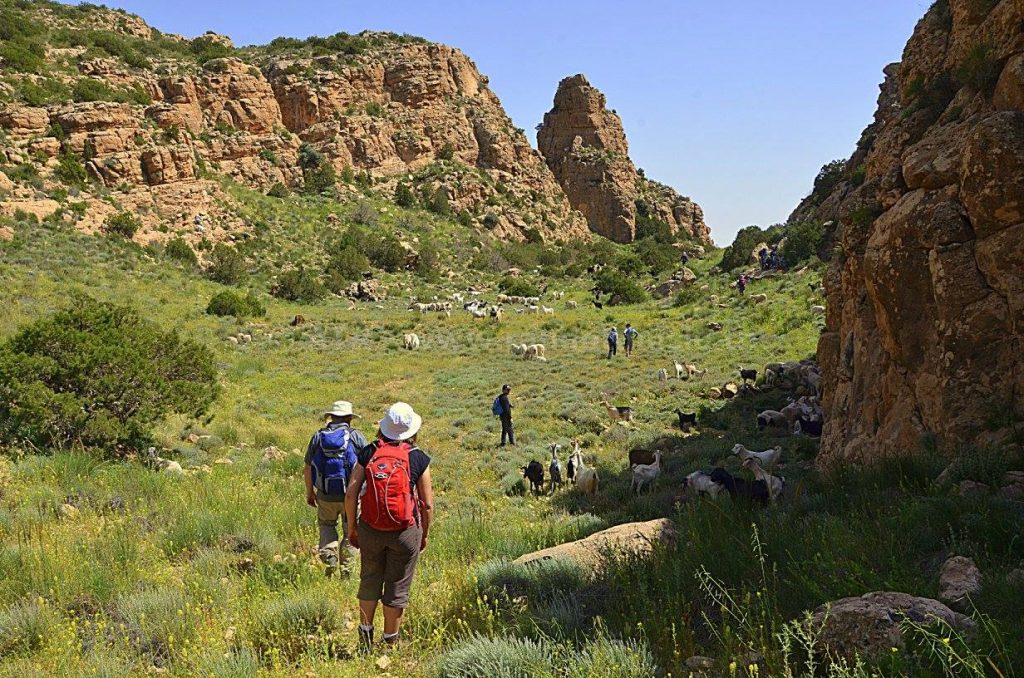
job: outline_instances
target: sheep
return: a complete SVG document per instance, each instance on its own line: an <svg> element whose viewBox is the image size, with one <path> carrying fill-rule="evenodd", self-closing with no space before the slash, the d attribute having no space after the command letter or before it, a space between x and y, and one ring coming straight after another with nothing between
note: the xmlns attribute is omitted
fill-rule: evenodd
<svg viewBox="0 0 1024 678"><path fill-rule="evenodd" d="M239 333L237 336L240 343L245 344L252 342L252 335L247 333Z"/></svg>
<svg viewBox="0 0 1024 678"><path fill-rule="evenodd" d="M502 315L503 311L501 305L491 306L489 313L492 320L496 322L500 322Z"/></svg>
<svg viewBox="0 0 1024 678"><path fill-rule="evenodd" d="M655 452L654 456L655 458L653 463L648 465L637 465L633 467L633 475L631 483L631 492L638 494L645 488L652 490L657 478L661 471L660 463L661 461L662 453L660 450Z"/></svg>
<svg viewBox="0 0 1024 678"><path fill-rule="evenodd" d="M811 420L799 415L794 425L793 430L793 435L805 435L811 437L820 437L822 433L823 421L817 420Z"/></svg>
<svg viewBox="0 0 1024 678"><path fill-rule="evenodd" d="M521 357L525 357L527 346L526 344L520 344L513 343L511 346L511 353L516 356Z"/></svg>
<svg viewBox="0 0 1024 678"><path fill-rule="evenodd" d="M684 432L689 430L691 426L696 426L696 413L684 413L681 409L676 409L679 425Z"/></svg>
<svg viewBox="0 0 1024 678"><path fill-rule="evenodd" d="M420 344L420 340L418 336L414 333L410 333L404 335L403 347L407 350L415 350L419 348Z"/></svg>
<svg viewBox="0 0 1024 678"><path fill-rule="evenodd" d="M822 305L812 305L810 308L811 313L814 315L824 315L826 311L826 307Z"/></svg>
<svg viewBox="0 0 1024 678"><path fill-rule="evenodd" d="M456 292L451 294L450 298L453 302L460 303L464 303L464 294Z"/></svg>
<svg viewBox="0 0 1024 678"><path fill-rule="evenodd" d="M732 449L731 454L740 458L741 462L750 459L756 459L762 466L770 468L780 461L782 448L779 446L762 451L754 451L750 450L741 444L736 444Z"/></svg>
<svg viewBox="0 0 1024 678"><path fill-rule="evenodd" d="M554 308L545 306L541 306L541 309L544 315L554 315Z"/></svg>
<svg viewBox="0 0 1024 678"><path fill-rule="evenodd" d="M556 485L560 488L563 482L562 475L562 467L558 456L558 452L562 446L556 443L550 446L551 454L551 461L549 465L550 485L550 490L553 495Z"/></svg>
<svg viewBox="0 0 1024 678"><path fill-rule="evenodd" d="M612 405L608 402L606 394L602 394L602 404L606 409L609 415L613 421L618 421L623 420L629 422L633 421L633 415L632 408L628 406L621 407Z"/></svg>
<svg viewBox="0 0 1024 678"><path fill-rule="evenodd" d="M658 380L665 383L668 379L668 373L666 369L663 368L658 370L657 375Z"/></svg>
<svg viewBox="0 0 1024 678"><path fill-rule="evenodd" d="M237 337L235 336L228 336L226 339L229 343L237 345L239 342Z"/></svg>
<svg viewBox="0 0 1024 678"><path fill-rule="evenodd" d="M599 477L596 469L585 465L582 454L577 444L573 456L575 467L575 484L583 494L593 496L599 491Z"/></svg>
<svg viewBox="0 0 1024 678"><path fill-rule="evenodd" d="M566 304L567 308L572 309L577 309L578 307L578 302L574 300L571 300L566 302Z"/></svg>
<svg viewBox="0 0 1024 678"><path fill-rule="evenodd" d="M757 376L757 369L745 369L741 366L739 366L738 369L741 377L744 383L748 381L752 381L756 382Z"/></svg>
<svg viewBox="0 0 1024 678"><path fill-rule="evenodd" d="M780 476L774 476L762 469L756 458L751 457L745 460L742 465L752 471L756 479L756 482L762 483L767 491L769 503L776 501L784 489L785 479Z"/></svg>
<svg viewBox="0 0 1024 678"><path fill-rule="evenodd" d="M715 499L725 488L723 484L713 481L708 473L701 471L695 471L684 478L683 485L684 494L687 495L694 493L698 496L709 496Z"/></svg>
<svg viewBox="0 0 1024 678"><path fill-rule="evenodd" d="M789 430L789 421L784 413L774 410L765 410L758 414L756 419L758 431L761 431L769 427L777 427L785 430Z"/></svg>
<svg viewBox="0 0 1024 678"><path fill-rule="evenodd" d="M750 299L756 304L763 303L767 301L767 295L763 293L751 295Z"/></svg>
<svg viewBox="0 0 1024 678"><path fill-rule="evenodd" d="M628 451L629 468L639 465L648 465L654 462L656 452L650 450L635 448Z"/></svg>
<svg viewBox="0 0 1024 678"><path fill-rule="evenodd" d="M158 470L171 475L184 475L185 473L179 462L172 460L165 459L157 455L156 447L149 447L147 451L147 459L150 464Z"/></svg>
<svg viewBox="0 0 1024 678"><path fill-rule="evenodd" d="M542 464L535 460L531 460L527 466L521 467L524 479L528 479L532 490L535 494L539 494L543 491L544 475L544 470Z"/></svg>
<svg viewBox="0 0 1024 678"><path fill-rule="evenodd" d="M773 370L765 367L764 373L764 382L766 386L775 386L777 381L778 377L777 373Z"/></svg>
<svg viewBox="0 0 1024 678"><path fill-rule="evenodd" d="M539 360L543 362L547 360L544 355L545 351L545 348L543 344L533 344L525 346L524 358L528 360Z"/></svg>

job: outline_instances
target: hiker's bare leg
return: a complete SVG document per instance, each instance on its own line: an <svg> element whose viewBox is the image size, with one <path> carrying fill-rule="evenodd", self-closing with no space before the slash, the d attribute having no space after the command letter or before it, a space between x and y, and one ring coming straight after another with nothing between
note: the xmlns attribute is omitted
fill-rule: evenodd
<svg viewBox="0 0 1024 678"><path fill-rule="evenodd" d="M361 623L365 625L373 625L374 622L375 612L379 601L373 600L369 601L363 600L359 600L359 605L361 617ZM385 605L385 619L386 617L386 612L388 608Z"/></svg>
<svg viewBox="0 0 1024 678"><path fill-rule="evenodd" d="M387 605L383 605L384 629L384 634L393 634L399 631L400 622L404 612L404 608L391 607Z"/></svg>

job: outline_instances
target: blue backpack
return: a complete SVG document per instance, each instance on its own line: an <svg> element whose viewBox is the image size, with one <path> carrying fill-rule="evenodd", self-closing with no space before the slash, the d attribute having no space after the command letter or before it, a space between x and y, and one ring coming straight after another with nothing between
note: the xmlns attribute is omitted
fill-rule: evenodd
<svg viewBox="0 0 1024 678"><path fill-rule="evenodd" d="M495 398L495 399L492 405L492 414L496 416L501 416L504 412L504 408L501 402L501 397L499 396Z"/></svg>
<svg viewBox="0 0 1024 678"><path fill-rule="evenodd" d="M311 460L313 483L321 495L331 496L344 496L348 477L357 460L351 437L351 429L347 426L342 426L335 429L325 429L316 433L316 450Z"/></svg>

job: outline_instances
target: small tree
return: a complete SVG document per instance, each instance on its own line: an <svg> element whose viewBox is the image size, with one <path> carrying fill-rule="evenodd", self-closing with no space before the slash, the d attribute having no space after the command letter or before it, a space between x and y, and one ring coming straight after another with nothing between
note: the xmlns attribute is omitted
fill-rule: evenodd
<svg viewBox="0 0 1024 678"><path fill-rule="evenodd" d="M783 254L790 265L807 260L817 254L825 234L823 226L816 222L804 222L793 224L786 228L786 239L783 248Z"/></svg>
<svg viewBox="0 0 1024 678"><path fill-rule="evenodd" d="M278 298L292 301L315 302L326 296L327 290L315 272L302 267L283 272L271 290L271 294Z"/></svg>
<svg viewBox="0 0 1024 678"><path fill-rule="evenodd" d="M114 234L130 240L141 227L141 221L128 211L123 211L116 214L108 216L104 222L104 230L109 234Z"/></svg>
<svg viewBox="0 0 1024 678"><path fill-rule="evenodd" d="M409 185L403 182L397 185L395 193L395 201L397 205L406 208L411 208L415 206L416 202L415 196Z"/></svg>
<svg viewBox="0 0 1024 678"><path fill-rule="evenodd" d="M429 210L441 216L450 216L452 211L449 198L445 189L438 189L433 195L428 205Z"/></svg>
<svg viewBox="0 0 1024 678"><path fill-rule="evenodd" d="M170 414L201 417L219 393L216 367L210 349L180 337L174 330L165 332L127 307L87 299L72 308L23 328L0 347L0 441L14 445L29 444L41 449L69 447L74 444L115 453L140 448L150 442L153 426Z"/></svg>
<svg viewBox="0 0 1024 678"><path fill-rule="evenodd" d="M64 152L60 156L57 168L54 170L54 174L57 179L66 185L79 188L84 188L88 182L88 174L80 158L72 153Z"/></svg>
<svg viewBox="0 0 1024 678"><path fill-rule="evenodd" d="M214 246L211 256L211 262L205 273L212 280L224 284L236 284L248 277L244 258L237 250L222 243L218 243Z"/></svg>
<svg viewBox="0 0 1024 678"><path fill-rule="evenodd" d="M267 192L267 196L284 199L290 196L291 192L286 185L280 182L275 182Z"/></svg>
<svg viewBox="0 0 1024 678"><path fill-rule="evenodd" d="M212 297L206 309L207 314L221 316L232 316L237 318L260 317L266 315L266 308L251 291L244 295L232 290L224 290Z"/></svg>
<svg viewBox="0 0 1024 678"><path fill-rule="evenodd" d="M601 271L596 278L596 286L600 292L611 295L610 305L641 303L647 299L647 293L641 286L618 271L610 268Z"/></svg>
<svg viewBox="0 0 1024 678"><path fill-rule="evenodd" d="M193 266L197 265L197 258L195 253L185 240L181 237L177 237L167 242L164 248L164 256L169 259L179 262L188 266Z"/></svg>
<svg viewBox="0 0 1024 678"><path fill-rule="evenodd" d="M342 248L331 256L326 267L326 273L328 278L327 285L332 292L338 293L350 282L358 280L370 267L370 261L365 255L353 246L349 245Z"/></svg>

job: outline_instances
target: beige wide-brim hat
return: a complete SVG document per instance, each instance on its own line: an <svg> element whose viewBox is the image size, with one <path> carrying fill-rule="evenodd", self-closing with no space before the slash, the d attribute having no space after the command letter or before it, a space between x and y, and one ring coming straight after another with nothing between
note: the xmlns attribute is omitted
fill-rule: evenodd
<svg viewBox="0 0 1024 678"><path fill-rule="evenodd" d="M403 441L415 436L422 424L422 417L416 413L411 406L403 402L395 402L388 410L379 423L380 432L390 440Z"/></svg>
<svg viewBox="0 0 1024 678"><path fill-rule="evenodd" d="M326 415L341 417L350 416L361 418L359 415L353 413L352 404L347 401L340 400L333 403L331 409L323 413Z"/></svg>

